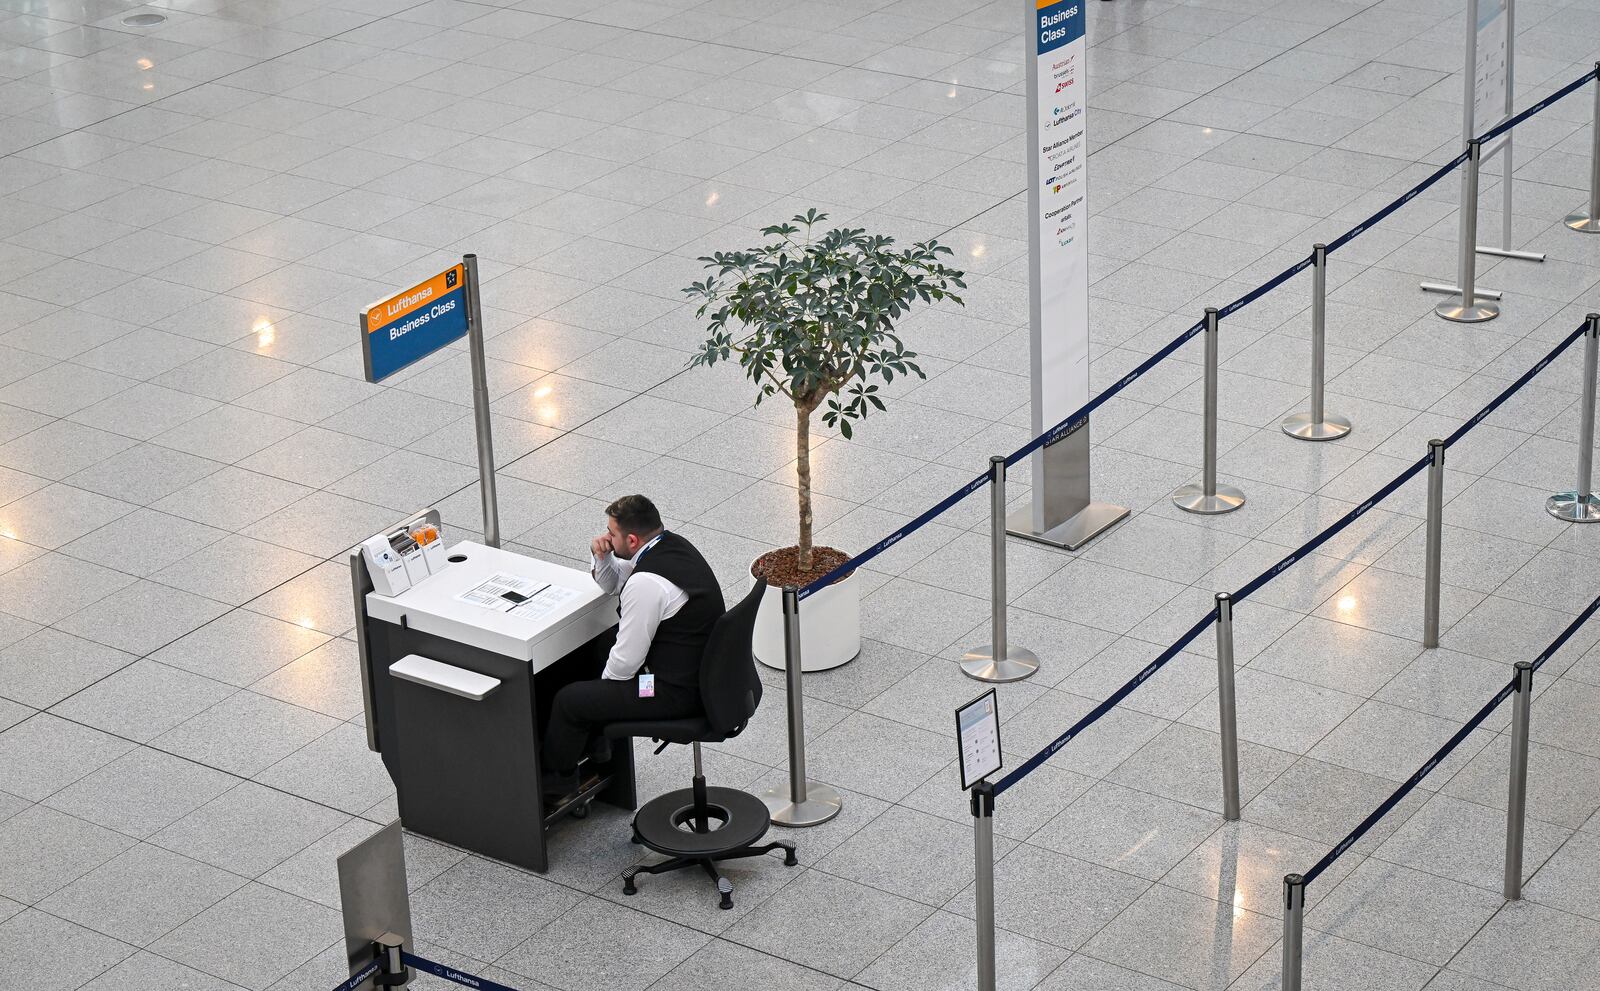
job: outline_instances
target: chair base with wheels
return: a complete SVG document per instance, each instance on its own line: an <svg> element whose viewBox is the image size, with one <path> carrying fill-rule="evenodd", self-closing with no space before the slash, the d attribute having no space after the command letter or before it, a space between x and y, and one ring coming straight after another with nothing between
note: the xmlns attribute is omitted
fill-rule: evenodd
<svg viewBox="0 0 1600 991"><path fill-rule="evenodd" d="M663 794L641 807L633 820L633 841L669 858L665 862L628 868L622 875L624 894L635 895L638 874L660 874L697 866L717 885L722 910L733 908L732 883L717 869L718 862L760 856L782 849L786 866L798 864L794 843L780 841L757 845L771 824L769 809L759 797L733 789L707 786L703 772L701 744L722 742L740 735L755 712L762 696L762 684L756 673L751 644L756 614L766 586L759 579L744 599L715 623L703 652L699 678L704 714L692 717L609 723L601 733L609 739L640 738L661 741L657 753L672 743L692 745L694 770L692 787Z"/></svg>
<svg viewBox="0 0 1600 991"><path fill-rule="evenodd" d="M770 827L769 811L758 797L733 789L707 786L703 774L699 741L693 743L695 770L692 788L671 791L645 804L634 817L633 841L671 859L657 864L636 866L623 871L623 890L626 895L637 894L635 879L638 874L656 875L699 866L716 885L722 910L733 908L733 884L716 868L719 861L757 857L782 849L786 867L798 864L794 843L780 840L757 846Z"/></svg>

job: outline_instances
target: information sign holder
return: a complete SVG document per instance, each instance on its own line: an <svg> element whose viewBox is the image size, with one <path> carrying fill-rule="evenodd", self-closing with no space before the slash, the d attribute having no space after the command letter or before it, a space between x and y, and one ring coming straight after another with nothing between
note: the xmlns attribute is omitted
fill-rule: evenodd
<svg viewBox="0 0 1600 991"><path fill-rule="evenodd" d="M1028 21L1025 49L1027 100L1030 332L1031 427L1037 437L1089 401L1089 343L1087 213L1087 77L1086 0L1023 0ZM1126 516L1128 509L1092 500L1088 422L1032 455L1032 504L1008 516L1007 531L1013 536L1076 550Z"/></svg>
<svg viewBox="0 0 1600 991"><path fill-rule="evenodd" d="M962 789L969 791L981 781L1002 768L999 721L996 689L990 689L956 710L959 758Z"/></svg>
<svg viewBox="0 0 1600 991"><path fill-rule="evenodd" d="M401 824L396 820L336 858L349 969L352 978L382 961L378 955L392 956L388 969L402 973L408 981L412 972L399 963L400 948L411 943L412 938L409 900ZM380 985L375 973L354 986L353 991L375 991Z"/></svg>
<svg viewBox="0 0 1600 991"><path fill-rule="evenodd" d="M468 341L485 544L493 548L501 545L484 340L480 285L476 254L466 254L461 263L394 296L376 302L359 314L365 380L376 383L466 336Z"/></svg>
<svg viewBox="0 0 1600 991"><path fill-rule="evenodd" d="M1513 116L1514 97L1515 0L1468 0L1466 16L1463 109L1463 142L1471 142L1480 127L1493 128ZM1481 150L1481 160L1487 160L1498 154L1502 156L1502 207L1501 246L1474 245L1476 253L1531 262L1545 262L1545 253L1514 249L1512 237L1513 212L1514 128ZM1455 284L1428 282L1420 284L1424 291L1453 295L1460 295L1460 278ZM1500 291L1477 287L1474 295L1499 301L1503 295ZM1468 204L1465 194L1469 183L1463 182L1462 212L1478 209L1476 201ZM1462 223L1460 237L1467 237L1468 224Z"/></svg>

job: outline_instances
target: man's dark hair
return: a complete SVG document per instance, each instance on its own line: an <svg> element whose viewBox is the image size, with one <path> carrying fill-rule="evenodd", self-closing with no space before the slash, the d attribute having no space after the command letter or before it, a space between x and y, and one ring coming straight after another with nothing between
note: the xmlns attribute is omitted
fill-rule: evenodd
<svg viewBox="0 0 1600 991"><path fill-rule="evenodd" d="M618 528L625 533L640 536L651 534L663 527L661 516L652 501L643 495L636 494L620 497L605 508L606 514L617 522Z"/></svg>

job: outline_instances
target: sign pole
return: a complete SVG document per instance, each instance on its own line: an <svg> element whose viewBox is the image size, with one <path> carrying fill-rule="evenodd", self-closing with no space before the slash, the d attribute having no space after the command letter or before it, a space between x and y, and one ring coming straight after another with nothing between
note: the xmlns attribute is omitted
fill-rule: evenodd
<svg viewBox="0 0 1600 991"><path fill-rule="evenodd" d="M1030 375L1033 433L1038 436L1061 421L1089 400L1089 354L1087 216L1087 52L1085 0L1022 0L1027 19L1026 40L1028 199L1030 251ZM1006 519L1011 535L1069 549L1078 548L1128 515L1128 509L1094 501L1091 496L1089 424L1032 455L1032 503Z"/></svg>
<svg viewBox="0 0 1600 991"><path fill-rule="evenodd" d="M479 277L476 254L466 254L458 264L398 294L372 304L359 314L364 375L367 382L377 383L463 338L468 338L483 514L484 543L499 548L500 536Z"/></svg>
<svg viewBox="0 0 1600 991"><path fill-rule="evenodd" d="M487 382L480 286L476 254L465 254L462 259L466 274L469 357L471 365L475 429L480 476L480 485L485 545L497 548L501 545L492 436L490 404Z"/></svg>
<svg viewBox="0 0 1600 991"><path fill-rule="evenodd" d="M994 900L994 862L993 829L994 796L990 785L985 780L973 788L970 796L971 810L974 822L975 882L977 965L979 991L995 991L997 986L996 969L996 926Z"/></svg>

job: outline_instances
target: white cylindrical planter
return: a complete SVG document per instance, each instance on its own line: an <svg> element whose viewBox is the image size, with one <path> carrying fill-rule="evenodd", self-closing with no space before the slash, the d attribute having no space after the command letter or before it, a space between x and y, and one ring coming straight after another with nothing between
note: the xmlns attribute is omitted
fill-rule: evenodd
<svg viewBox="0 0 1600 991"><path fill-rule="evenodd" d="M854 659L860 652L860 599L855 573L820 590L803 600L799 608L801 636L802 672L814 672L836 668ZM769 585L758 611L753 638L753 652L757 661L770 668L783 671L785 654L781 588Z"/></svg>

